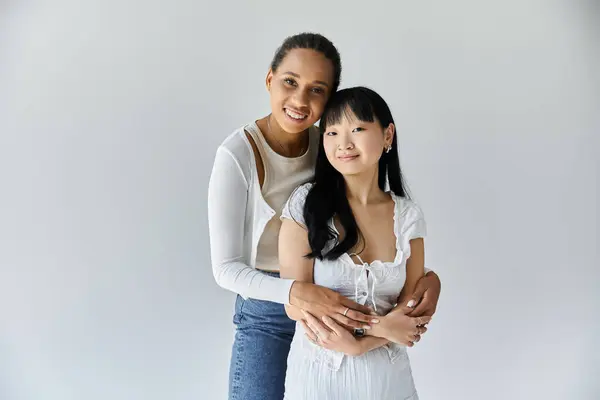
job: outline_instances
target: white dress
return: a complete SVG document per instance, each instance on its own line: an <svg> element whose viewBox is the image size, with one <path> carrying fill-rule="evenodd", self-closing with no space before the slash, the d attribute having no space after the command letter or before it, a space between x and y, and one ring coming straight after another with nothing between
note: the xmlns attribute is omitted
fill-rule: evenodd
<svg viewBox="0 0 600 400"><path fill-rule="evenodd" d="M392 343L359 356L348 356L342 353L321 348L307 339L301 324L297 324L288 359L284 400L417 400L418 396L414 384L406 347ZM375 261L369 264L357 265L347 253L334 261L314 260L314 283L332 289L357 302L374 308L378 314L385 315L393 308L405 282L406 276L406 261L410 255L410 240L426 236L426 225L420 208L410 200L391 194L395 202L394 215L394 226L397 253L394 262ZM304 225L303 208L311 184L304 184L294 191L285 206L281 218L292 219ZM331 220L330 226L335 229Z"/></svg>

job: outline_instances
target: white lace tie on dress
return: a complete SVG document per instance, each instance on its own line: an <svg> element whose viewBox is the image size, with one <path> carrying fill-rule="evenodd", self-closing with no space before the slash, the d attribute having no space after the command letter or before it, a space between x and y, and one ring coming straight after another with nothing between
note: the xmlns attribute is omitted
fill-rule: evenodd
<svg viewBox="0 0 600 400"><path fill-rule="evenodd" d="M358 254L352 253L351 256L356 256L362 265L360 268L356 268L354 273L355 293L355 299L358 299L358 289L359 285L363 279L367 279L367 288L368 286L368 276L370 275L372 279L371 290L371 301L373 305L375 311L377 311L377 307L375 299L375 291L376 285L378 281L372 269L369 264L364 262ZM367 270L370 274L366 274Z"/></svg>

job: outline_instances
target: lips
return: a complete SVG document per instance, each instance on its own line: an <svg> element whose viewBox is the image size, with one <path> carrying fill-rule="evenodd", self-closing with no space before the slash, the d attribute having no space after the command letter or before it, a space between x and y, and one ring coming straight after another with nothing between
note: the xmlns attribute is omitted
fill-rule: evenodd
<svg viewBox="0 0 600 400"><path fill-rule="evenodd" d="M308 116L308 115L299 111L292 109L288 108L284 108L284 111L287 117L295 121L299 122L305 120Z"/></svg>
<svg viewBox="0 0 600 400"><path fill-rule="evenodd" d="M337 157L340 161L346 162L351 161L357 158L359 156L357 155L342 155Z"/></svg>

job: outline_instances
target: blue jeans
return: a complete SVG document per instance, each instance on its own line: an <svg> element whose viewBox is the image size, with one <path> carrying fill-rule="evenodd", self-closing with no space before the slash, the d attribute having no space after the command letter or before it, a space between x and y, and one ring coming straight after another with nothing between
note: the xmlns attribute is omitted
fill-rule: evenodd
<svg viewBox="0 0 600 400"><path fill-rule="evenodd" d="M295 330L295 322L288 318L283 305L267 301L251 299L244 300L239 294L236 300L234 322L237 328L232 353L229 376L229 400L282 400L284 396L284 387L288 353Z"/></svg>

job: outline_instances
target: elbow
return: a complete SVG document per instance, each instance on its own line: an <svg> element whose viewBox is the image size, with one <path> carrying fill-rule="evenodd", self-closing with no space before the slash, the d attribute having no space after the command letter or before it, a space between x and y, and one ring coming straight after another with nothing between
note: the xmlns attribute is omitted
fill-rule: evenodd
<svg viewBox="0 0 600 400"><path fill-rule="evenodd" d="M222 282L221 275L220 270L221 272L221 266L213 263L212 266L212 270L214 279L217 284L222 287Z"/></svg>
<svg viewBox="0 0 600 400"><path fill-rule="evenodd" d="M223 261L219 263L212 263L213 277L218 286L226 290L240 295L243 297L250 297L247 285L243 284L243 282L239 280L239 273L236 269L236 261Z"/></svg>
<svg viewBox="0 0 600 400"><path fill-rule="evenodd" d="M213 276L215 281L217 285L224 289L229 290L230 290L229 285L228 287L226 279L224 279L225 274L223 273L226 267L226 265L222 264L213 264L212 268L213 272Z"/></svg>
<svg viewBox="0 0 600 400"><path fill-rule="evenodd" d="M287 316L292 320L297 321L299 321L303 318L301 318L299 309L293 306L289 305L284 305Z"/></svg>

